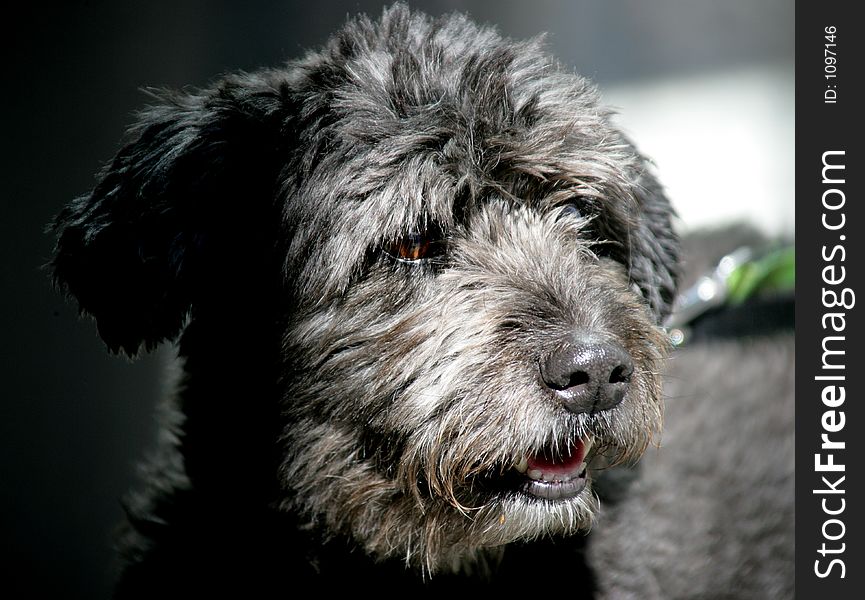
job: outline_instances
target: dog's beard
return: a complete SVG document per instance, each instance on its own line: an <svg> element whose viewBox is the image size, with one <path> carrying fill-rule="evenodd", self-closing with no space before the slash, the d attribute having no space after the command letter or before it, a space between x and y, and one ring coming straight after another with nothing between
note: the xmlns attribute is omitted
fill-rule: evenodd
<svg viewBox="0 0 865 600"><path fill-rule="evenodd" d="M487 550L546 535L567 534L589 527L598 504L591 488L592 472L640 455L660 427L661 409L658 368L665 344L642 300L631 291L622 267L597 258L579 238L580 229L524 210L509 212L488 208L473 224L472 234L453 242L448 264L437 273L401 272L380 264L347 290L343 298L324 309L318 307L291 325L286 336L286 376L283 480L286 509L302 513L327 535L348 535L376 559L401 558L426 572L464 569ZM556 337L576 326L586 327L620 343L632 357L636 368L624 401L612 409L592 414L567 412L537 381L538 358ZM544 481L543 464L567 479L565 483Z"/></svg>

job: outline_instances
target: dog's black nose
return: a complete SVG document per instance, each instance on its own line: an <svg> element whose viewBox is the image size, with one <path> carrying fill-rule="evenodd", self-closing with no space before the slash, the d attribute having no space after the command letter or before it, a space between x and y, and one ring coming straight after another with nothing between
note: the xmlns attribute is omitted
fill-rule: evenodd
<svg viewBox="0 0 865 600"><path fill-rule="evenodd" d="M617 343L597 340L590 336L575 333L560 347L540 361L540 371L542 380L547 387L551 389L567 409L575 413L595 412L610 409L621 402L627 390L634 369L632 359L626 350Z"/></svg>

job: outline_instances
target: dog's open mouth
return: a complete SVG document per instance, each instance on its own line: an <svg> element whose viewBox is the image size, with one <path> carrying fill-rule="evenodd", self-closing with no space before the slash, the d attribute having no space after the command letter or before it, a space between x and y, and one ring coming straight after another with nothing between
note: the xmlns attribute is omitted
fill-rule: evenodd
<svg viewBox="0 0 865 600"><path fill-rule="evenodd" d="M569 445L566 453L556 456L551 452L542 452L532 456L525 456L514 468L519 473L519 490L525 494L549 500L558 500L574 498L582 492L587 483L587 459L592 446L592 440L587 438L577 440Z"/></svg>

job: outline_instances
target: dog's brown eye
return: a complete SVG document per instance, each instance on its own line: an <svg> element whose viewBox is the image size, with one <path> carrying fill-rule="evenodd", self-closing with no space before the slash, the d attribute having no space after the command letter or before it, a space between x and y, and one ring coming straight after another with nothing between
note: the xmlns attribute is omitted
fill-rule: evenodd
<svg viewBox="0 0 865 600"><path fill-rule="evenodd" d="M444 242L437 228L432 228L421 232L413 232L385 246L385 252L395 259L405 262L419 262L442 254L444 250Z"/></svg>
<svg viewBox="0 0 865 600"><path fill-rule="evenodd" d="M393 256L402 260L415 261L426 258L431 247L431 241L424 235L419 233L415 233L409 235L393 244L391 248Z"/></svg>

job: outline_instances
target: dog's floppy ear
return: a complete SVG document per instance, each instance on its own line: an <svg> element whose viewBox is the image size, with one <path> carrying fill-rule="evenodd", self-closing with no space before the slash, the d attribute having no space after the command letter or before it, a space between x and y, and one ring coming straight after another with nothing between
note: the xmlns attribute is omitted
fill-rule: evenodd
<svg viewBox="0 0 865 600"><path fill-rule="evenodd" d="M134 355L143 346L147 349L178 334L195 299L202 279L212 275L217 266L205 264L216 254L229 257L229 251L215 249L227 243L233 231L249 231L256 217L272 206L287 112L287 85L265 75L244 75L227 78L208 90L191 93L157 95L157 104L142 112L129 140L103 172L91 194L77 198L58 215L52 227L58 236L51 267L56 284L78 299L80 311L95 317L100 335L112 351Z"/></svg>
<svg viewBox="0 0 865 600"><path fill-rule="evenodd" d="M629 246L630 250L629 265L631 279L638 285L653 311L659 323L663 322L670 313L677 290L680 271L680 243L672 225L673 211L660 183L650 171L650 165L645 160L642 167L634 176L634 187L637 203L641 210L639 220L630 232Z"/></svg>

